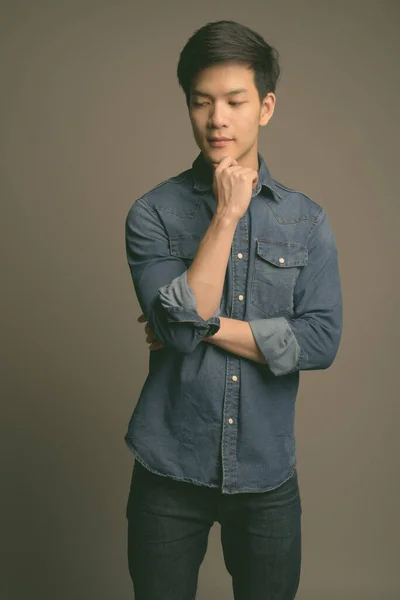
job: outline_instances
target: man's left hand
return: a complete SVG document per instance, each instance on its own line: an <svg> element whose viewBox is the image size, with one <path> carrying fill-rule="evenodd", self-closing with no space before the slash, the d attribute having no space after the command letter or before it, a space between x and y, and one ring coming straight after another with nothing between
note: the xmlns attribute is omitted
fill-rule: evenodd
<svg viewBox="0 0 400 600"><path fill-rule="evenodd" d="M149 349L150 351L155 350L157 350L163 348L164 346L158 339L148 324L146 324L145 329L145 333L147 334L146 341L150 344ZM147 320L143 312L137 320L142 323L145 322L147 323Z"/></svg>

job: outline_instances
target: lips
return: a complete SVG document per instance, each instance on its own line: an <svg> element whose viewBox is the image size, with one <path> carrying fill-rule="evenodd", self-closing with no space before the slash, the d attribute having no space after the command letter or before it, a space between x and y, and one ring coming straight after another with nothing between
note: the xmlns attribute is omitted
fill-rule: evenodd
<svg viewBox="0 0 400 600"><path fill-rule="evenodd" d="M214 140L210 139L209 142L209 144L213 147L217 148L218 147L223 147L229 144L230 141L233 141L229 139L225 139L219 138Z"/></svg>

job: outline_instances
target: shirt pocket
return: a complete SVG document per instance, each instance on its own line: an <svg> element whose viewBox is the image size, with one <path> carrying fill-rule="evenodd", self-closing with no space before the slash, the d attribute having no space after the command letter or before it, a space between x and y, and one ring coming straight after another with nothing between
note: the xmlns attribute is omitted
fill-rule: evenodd
<svg viewBox="0 0 400 600"><path fill-rule="evenodd" d="M169 236L169 244L170 254L177 257L181 258L185 263L188 268L190 266L196 254L199 245L202 238L199 234L188 233L173 236Z"/></svg>
<svg viewBox="0 0 400 600"><path fill-rule="evenodd" d="M307 247L297 243L281 242L265 239L257 239L251 287L251 304L268 317L277 316L283 314L293 314L293 304L295 284L301 270L308 264L308 251Z"/></svg>

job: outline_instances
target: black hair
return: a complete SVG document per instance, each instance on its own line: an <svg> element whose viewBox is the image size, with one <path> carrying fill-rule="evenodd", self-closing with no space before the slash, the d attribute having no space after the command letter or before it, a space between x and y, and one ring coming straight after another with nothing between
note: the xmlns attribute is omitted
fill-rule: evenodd
<svg viewBox="0 0 400 600"><path fill-rule="evenodd" d="M222 20L208 23L196 31L188 40L181 52L177 68L177 75L179 83L185 94L187 107L189 108L191 87L194 77L203 69L216 64L230 62L245 65L252 69L254 73L254 82L259 94L260 104L268 92L274 92L280 75L279 54L277 50L266 42L262 36L247 27L232 20Z"/></svg>

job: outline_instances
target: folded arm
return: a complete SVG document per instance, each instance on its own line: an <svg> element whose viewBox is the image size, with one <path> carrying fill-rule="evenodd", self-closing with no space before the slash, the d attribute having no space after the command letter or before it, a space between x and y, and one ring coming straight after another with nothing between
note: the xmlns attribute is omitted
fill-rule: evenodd
<svg viewBox="0 0 400 600"><path fill-rule="evenodd" d="M170 254L169 239L161 220L156 212L142 197L134 203L128 213L125 224L126 254L138 302L151 328L160 342L167 347L186 353L192 352L206 335L209 336L219 330L219 308L206 320L198 313L196 297L187 282L187 269L184 261Z"/></svg>
<svg viewBox="0 0 400 600"><path fill-rule="evenodd" d="M256 362L265 364L267 362L255 340L252 330L248 322L236 319L220 317L220 329L211 337L204 337L202 341L216 345L232 353Z"/></svg>
<svg viewBox="0 0 400 600"><path fill-rule="evenodd" d="M342 297L338 263L338 255L333 233L329 224L327 214L323 212L320 219L311 232L308 248L309 263L301 271L297 280L294 292L294 316L257 319L252 320L239 326L233 319L222 319L220 330L211 338L204 337L204 342L210 342L238 355L260 362L260 353L271 370L276 376L285 375L300 370L315 370L326 369L333 363L339 347L342 328ZM252 336L249 335L248 328L251 328Z"/></svg>

